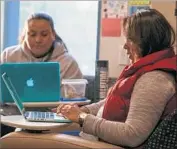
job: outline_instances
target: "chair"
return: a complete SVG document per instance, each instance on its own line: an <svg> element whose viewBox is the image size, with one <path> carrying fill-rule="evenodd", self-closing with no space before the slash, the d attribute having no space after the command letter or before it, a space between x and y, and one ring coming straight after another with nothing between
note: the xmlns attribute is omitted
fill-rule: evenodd
<svg viewBox="0 0 177 149"><path fill-rule="evenodd" d="M17 132L13 132L2 137L0 141L1 142L1 146L0 148L6 149L7 148L11 149L11 148L15 149L28 148L33 149L31 148L37 149L41 148L42 149L49 148L47 149L56 148L62 148L60 149L67 148L73 148L77 149L81 148L86 149L93 149L98 148L105 149L107 148L112 149L114 148L119 149L123 149L123 148L110 144L104 142L96 141L91 141L80 138L82 137L77 136L73 136L64 134L54 133L44 133L46 132L40 133L31 133L24 131L21 131Z"/></svg>
<svg viewBox="0 0 177 149"><path fill-rule="evenodd" d="M173 113L166 117L158 126L152 134L147 141L147 142L144 147L144 149L177 149L177 109L175 109Z"/></svg>

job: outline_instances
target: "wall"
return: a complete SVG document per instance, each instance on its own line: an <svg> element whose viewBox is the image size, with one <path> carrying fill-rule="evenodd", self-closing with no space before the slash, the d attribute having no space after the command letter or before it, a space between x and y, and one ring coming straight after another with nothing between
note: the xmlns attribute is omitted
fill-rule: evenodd
<svg viewBox="0 0 177 149"><path fill-rule="evenodd" d="M113 37L101 37L101 35L100 34L101 39L100 40L100 52L99 59L102 60L109 60L109 76L111 77L115 77L119 76L121 71L124 67L126 65L119 65L118 60L119 54L118 50L122 50L123 42L124 44L124 39L121 37L117 38ZM164 14L164 15L168 20L174 28L175 30L176 28L176 19L174 15L175 3L175 1L168 1L170 2L164 1L160 1L162 2L156 1L157 2L152 1L152 8L158 9L160 12Z"/></svg>
<svg viewBox="0 0 177 149"><path fill-rule="evenodd" d="M4 34L3 30L4 26L3 25L5 24L1 23L0 26L0 52L1 54L1 50L3 47L3 32ZM4 20L4 1L0 1L0 14L1 22L5 21Z"/></svg>

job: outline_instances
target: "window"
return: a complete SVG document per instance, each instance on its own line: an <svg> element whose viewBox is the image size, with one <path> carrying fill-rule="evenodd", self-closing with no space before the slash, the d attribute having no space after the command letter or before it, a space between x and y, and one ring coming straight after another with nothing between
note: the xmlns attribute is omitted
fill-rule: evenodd
<svg viewBox="0 0 177 149"><path fill-rule="evenodd" d="M4 1L0 1L0 7L1 5L0 10L1 23L0 27L1 25L1 30L0 31L1 35L0 40L0 50L1 48L0 52L0 54L3 48L3 36L4 32L3 32L4 18Z"/></svg>
<svg viewBox="0 0 177 149"><path fill-rule="evenodd" d="M77 61L84 75L95 75L95 68L97 41L98 16L98 1L21 1L20 4L20 30L21 32L25 22L25 21L29 14L33 12L45 12L52 16L55 24L55 27L56 31L63 40L65 43L69 51Z"/></svg>

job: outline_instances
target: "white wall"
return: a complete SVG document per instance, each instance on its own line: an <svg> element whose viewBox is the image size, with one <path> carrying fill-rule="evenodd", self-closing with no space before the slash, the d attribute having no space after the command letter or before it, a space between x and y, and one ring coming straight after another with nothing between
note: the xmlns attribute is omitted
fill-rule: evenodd
<svg viewBox="0 0 177 149"><path fill-rule="evenodd" d="M121 71L124 67L126 65L119 65L118 62L119 61L118 58L119 52L117 51L121 50L121 45L122 47L124 42L122 37L102 37L100 34L101 39L100 40L100 52L99 59L102 60L109 60L109 76L112 77L117 77L119 76ZM170 2L164 1L160 1L162 2L156 1L157 2L152 1L152 8L158 9L159 11L165 15L165 16L169 21L174 28L176 28L176 19L174 15L175 3L174 1L168 1Z"/></svg>

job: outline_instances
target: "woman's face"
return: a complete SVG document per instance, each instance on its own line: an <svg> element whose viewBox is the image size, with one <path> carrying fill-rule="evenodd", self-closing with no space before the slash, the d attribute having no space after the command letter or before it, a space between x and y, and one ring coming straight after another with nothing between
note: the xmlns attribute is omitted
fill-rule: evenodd
<svg viewBox="0 0 177 149"><path fill-rule="evenodd" d="M33 19L28 22L25 34L25 41L29 50L30 50L35 57L39 57L46 54L49 50L52 45L53 41L55 40L55 36L54 32L53 32L49 22L47 20L41 19Z"/></svg>
<svg viewBox="0 0 177 149"><path fill-rule="evenodd" d="M139 60L140 57L139 50L138 46L132 42L132 41L127 38L127 31L124 31L124 33L125 43L123 47L126 51L127 55L131 62L132 63L134 63Z"/></svg>

